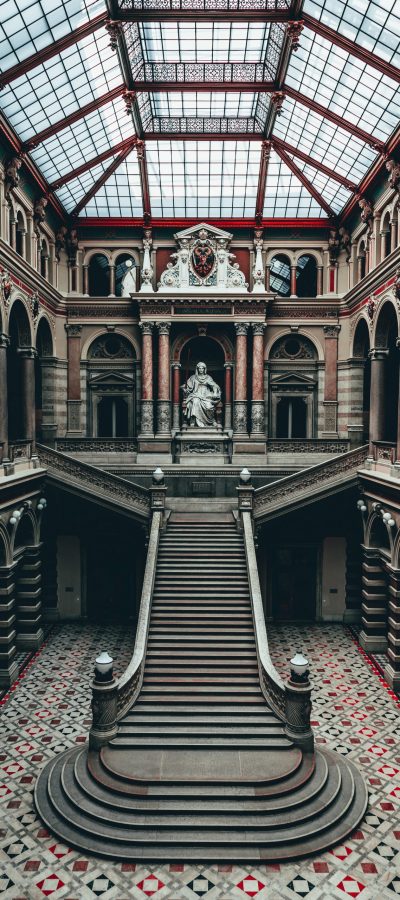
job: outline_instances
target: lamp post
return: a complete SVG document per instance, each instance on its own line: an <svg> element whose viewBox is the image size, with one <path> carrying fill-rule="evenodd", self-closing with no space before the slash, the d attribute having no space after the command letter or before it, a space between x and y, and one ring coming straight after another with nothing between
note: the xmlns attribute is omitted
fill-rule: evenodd
<svg viewBox="0 0 400 900"><path fill-rule="evenodd" d="M307 658L301 653L296 653L290 661L290 678L286 686L286 726L285 730L288 737L305 752L313 752L314 738L310 722L311 708L311 686L309 680L309 664Z"/></svg>
<svg viewBox="0 0 400 900"><path fill-rule="evenodd" d="M113 738L117 732L117 691L116 682L113 675L113 659L106 651L99 654L95 661L95 676L92 685L92 700L91 704L93 720L89 735L89 750L97 750Z"/></svg>

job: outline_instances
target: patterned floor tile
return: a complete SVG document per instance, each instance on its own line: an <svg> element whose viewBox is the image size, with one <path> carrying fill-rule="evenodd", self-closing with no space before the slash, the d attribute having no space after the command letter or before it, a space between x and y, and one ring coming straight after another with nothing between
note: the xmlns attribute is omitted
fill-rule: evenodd
<svg viewBox="0 0 400 900"><path fill-rule="evenodd" d="M39 821L34 810L32 794L38 771L61 749L85 742L90 724L90 684L95 656L106 645L120 674L131 656L132 642L125 628L76 624L54 627L41 650L28 660L15 688L0 699L2 735L0 750L0 900L95 900L96 896L106 900L188 900L247 900L295 900L296 896L314 900L344 900L345 896L368 900L387 900L400 895L400 800L399 701L386 684L378 667L361 652L351 634L339 625L281 626L271 629L271 653L278 670L286 678L293 650L300 649L308 655L314 684L312 716L317 738L323 746L334 748L358 764L370 788L370 806L362 824L347 842L321 855L299 862L255 866L170 864L112 863L75 851L57 840Z"/></svg>

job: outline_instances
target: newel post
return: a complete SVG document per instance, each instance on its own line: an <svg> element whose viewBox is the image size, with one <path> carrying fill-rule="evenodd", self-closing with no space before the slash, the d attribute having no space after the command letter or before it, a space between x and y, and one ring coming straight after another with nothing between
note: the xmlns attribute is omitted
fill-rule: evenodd
<svg viewBox="0 0 400 900"><path fill-rule="evenodd" d="M239 511L238 525L239 529L242 529L242 512L249 512L252 516L253 510L253 501L254 489L251 483L251 473L247 468L243 468L239 476L240 482L236 489L238 496L238 513Z"/></svg>
<svg viewBox="0 0 400 900"><path fill-rule="evenodd" d="M150 489L151 495L151 511L153 515L156 511L163 512L162 521L165 526L165 512L167 488L165 485L165 481L164 474L161 468L157 467L152 474L152 484Z"/></svg>
<svg viewBox="0 0 400 900"><path fill-rule="evenodd" d="M286 719L285 732L290 739L305 752L312 752L314 747L314 738L310 720L312 707L311 698L311 685L309 679L308 661L301 653L296 653L290 662L291 667L290 678L286 686L286 705L285 709Z"/></svg>
<svg viewBox="0 0 400 900"><path fill-rule="evenodd" d="M92 685L92 699L91 704L93 720L89 735L89 750L98 750L115 736L117 732L117 684L113 675L113 660L107 652L102 652L95 661L95 675Z"/></svg>

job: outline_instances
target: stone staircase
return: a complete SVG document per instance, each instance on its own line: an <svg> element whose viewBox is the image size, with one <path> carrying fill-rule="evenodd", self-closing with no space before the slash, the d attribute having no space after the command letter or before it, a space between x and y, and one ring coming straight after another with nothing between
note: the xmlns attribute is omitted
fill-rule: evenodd
<svg viewBox="0 0 400 900"><path fill-rule="evenodd" d="M38 779L35 796L38 813L49 828L68 844L112 858L155 861L280 860L312 854L342 841L357 826L365 811L367 798L364 782L355 767L340 755L329 751L306 752L286 736L286 722L267 701L260 685L258 657L244 539L231 514L209 515L174 513L160 539L141 688L133 706L121 717L114 737L99 750L70 749L47 764Z"/></svg>

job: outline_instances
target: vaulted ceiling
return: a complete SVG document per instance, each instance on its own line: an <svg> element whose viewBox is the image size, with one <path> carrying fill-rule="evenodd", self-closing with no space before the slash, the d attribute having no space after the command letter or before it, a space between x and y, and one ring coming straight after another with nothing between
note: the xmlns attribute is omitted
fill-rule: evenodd
<svg viewBox="0 0 400 900"><path fill-rule="evenodd" d="M17 139L16 147L30 158L68 214L85 218L167 219L204 218L261 221L273 218L326 220L348 210L369 169L395 150L400 114L400 12L398 0L308 0L60 0L4 0L0 28L0 106Z"/></svg>

